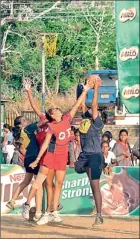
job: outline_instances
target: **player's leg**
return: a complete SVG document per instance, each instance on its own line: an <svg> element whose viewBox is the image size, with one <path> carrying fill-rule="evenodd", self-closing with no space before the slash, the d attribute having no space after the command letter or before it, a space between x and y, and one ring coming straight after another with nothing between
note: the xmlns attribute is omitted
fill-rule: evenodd
<svg viewBox="0 0 140 239"><path fill-rule="evenodd" d="M48 174L49 169L44 166L40 166L39 172L29 192L29 194L26 202L23 208L23 212L22 214L24 218L29 219L29 215L30 205L32 199L36 194L37 190L41 188L43 183L45 180Z"/></svg>
<svg viewBox="0 0 140 239"><path fill-rule="evenodd" d="M54 196L53 201L53 208L54 210L52 214L54 218L54 221L57 222L61 222L62 220L58 214L58 213L57 209L60 198L62 187L66 172L66 169L65 171L57 170L56 169L55 176L56 179L55 182Z"/></svg>
<svg viewBox="0 0 140 239"><path fill-rule="evenodd" d="M47 189L47 208L45 213L40 219L37 223L38 225L42 225L46 224L52 220L52 217L50 211L51 213L53 198L54 192L53 187L54 171L55 170L49 169L47 177L45 181L45 182Z"/></svg>
<svg viewBox="0 0 140 239"><path fill-rule="evenodd" d="M6 206L7 206L9 210L13 210L14 209L15 201L16 199L17 201L18 197L23 190L29 185L33 177L33 173L30 173L26 172L24 180L20 183L13 195L11 200L8 202Z"/></svg>

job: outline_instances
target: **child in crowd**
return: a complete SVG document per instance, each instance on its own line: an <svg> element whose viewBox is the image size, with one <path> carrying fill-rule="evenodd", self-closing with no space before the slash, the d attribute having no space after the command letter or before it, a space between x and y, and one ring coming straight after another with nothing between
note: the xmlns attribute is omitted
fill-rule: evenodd
<svg viewBox="0 0 140 239"><path fill-rule="evenodd" d="M105 131L103 135L102 136L102 141L108 141L109 143L110 150L112 150L116 142L116 140L114 140L111 132L109 131Z"/></svg>
<svg viewBox="0 0 140 239"><path fill-rule="evenodd" d="M74 134L75 138L74 140L70 142L69 147L69 153L70 163L70 167L73 168L75 167L74 164L79 156L79 155L81 151L80 136L80 134L79 129L75 129Z"/></svg>

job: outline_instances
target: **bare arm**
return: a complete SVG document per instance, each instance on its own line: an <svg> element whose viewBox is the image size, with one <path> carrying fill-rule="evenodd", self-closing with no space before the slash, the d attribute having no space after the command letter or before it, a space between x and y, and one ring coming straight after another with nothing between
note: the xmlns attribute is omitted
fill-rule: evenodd
<svg viewBox="0 0 140 239"><path fill-rule="evenodd" d="M46 120L42 120L37 123L37 126L38 128L43 126L47 124L48 123L48 119L44 119Z"/></svg>
<svg viewBox="0 0 140 239"><path fill-rule="evenodd" d="M93 95L91 110L92 108L92 115L93 119L96 119L98 115L98 90L101 85L101 79L98 77L95 83L94 92L94 97Z"/></svg>
<svg viewBox="0 0 140 239"><path fill-rule="evenodd" d="M81 109L83 114L88 111L88 109L85 103L85 100L84 100L81 105Z"/></svg>
<svg viewBox="0 0 140 239"><path fill-rule="evenodd" d="M41 158L45 152L48 148L52 135L53 134L47 134L43 143L41 147L38 155L35 161L29 165L29 167L34 168L37 166Z"/></svg>
<svg viewBox="0 0 140 239"><path fill-rule="evenodd" d="M31 85L30 81L28 80L24 80L23 83L23 85L28 95L28 96L31 106L37 115L40 117L42 113L37 104L32 94Z"/></svg>
<svg viewBox="0 0 140 239"><path fill-rule="evenodd" d="M47 134L43 143L40 149L39 153L37 157L37 160L40 161L40 159L48 148L52 135L53 134Z"/></svg>
<svg viewBox="0 0 140 239"><path fill-rule="evenodd" d="M78 99L76 103L70 112L70 114L72 117L73 118L78 110L79 106L80 107L83 102L85 102L86 96L89 89L93 88L94 85L92 79L91 81L89 77L87 80L87 81L86 85L85 85L82 93Z"/></svg>
<svg viewBox="0 0 140 239"><path fill-rule="evenodd" d="M5 132L3 142L2 144L4 147L7 142L7 136Z"/></svg>
<svg viewBox="0 0 140 239"><path fill-rule="evenodd" d="M32 94L32 93L31 89L27 91L28 96L31 106L36 114L40 117L42 114L42 113L37 104Z"/></svg>
<svg viewBox="0 0 140 239"><path fill-rule="evenodd" d="M84 100L85 100L86 96L88 90L86 89L84 89L82 93L78 99L76 103L72 109L71 108L70 114L72 117L73 118L78 110L79 107Z"/></svg>

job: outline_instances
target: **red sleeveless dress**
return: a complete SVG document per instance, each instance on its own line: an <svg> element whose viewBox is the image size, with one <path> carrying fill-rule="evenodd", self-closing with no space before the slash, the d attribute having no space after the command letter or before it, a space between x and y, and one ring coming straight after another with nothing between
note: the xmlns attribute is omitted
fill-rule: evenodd
<svg viewBox="0 0 140 239"><path fill-rule="evenodd" d="M46 152L41 161L40 165L45 166L50 169L57 170L65 171L68 160L68 147L69 141L71 141L74 137L73 133L71 130L71 124L72 118L70 114L69 113L62 116L62 120L59 122L53 121L52 123L48 123L48 127L47 134L54 134L56 138L56 143L54 152Z"/></svg>

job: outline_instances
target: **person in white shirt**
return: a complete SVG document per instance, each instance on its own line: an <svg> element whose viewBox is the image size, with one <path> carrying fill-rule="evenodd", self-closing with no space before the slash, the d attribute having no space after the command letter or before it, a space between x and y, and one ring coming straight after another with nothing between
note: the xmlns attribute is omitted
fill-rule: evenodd
<svg viewBox="0 0 140 239"><path fill-rule="evenodd" d="M111 151L109 151L110 145L109 147L109 142L108 141L104 141L101 143L101 147L102 151L105 161L105 163L107 163L109 167L111 164L115 164L116 163L116 159L115 154Z"/></svg>
<svg viewBox="0 0 140 239"><path fill-rule="evenodd" d="M11 160L12 159L15 147L13 144L13 135L11 131L11 127L7 124L4 124L3 129L4 127L4 139L2 145L2 151L4 155L6 162L6 164L10 164Z"/></svg>

